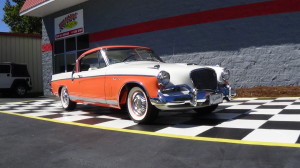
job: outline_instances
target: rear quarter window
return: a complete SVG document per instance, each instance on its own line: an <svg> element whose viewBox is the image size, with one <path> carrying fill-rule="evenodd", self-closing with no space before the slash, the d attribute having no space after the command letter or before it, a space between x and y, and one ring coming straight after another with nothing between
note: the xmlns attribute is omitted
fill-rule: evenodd
<svg viewBox="0 0 300 168"><path fill-rule="evenodd" d="M10 73L10 66L8 65L0 65L0 73L6 73L6 74Z"/></svg>
<svg viewBox="0 0 300 168"><path fill-rule="evenodd" d="M27 66L25 65L13 65L12 68L12 76L15 77L30 77L29 72L28 74Z"/></svg>

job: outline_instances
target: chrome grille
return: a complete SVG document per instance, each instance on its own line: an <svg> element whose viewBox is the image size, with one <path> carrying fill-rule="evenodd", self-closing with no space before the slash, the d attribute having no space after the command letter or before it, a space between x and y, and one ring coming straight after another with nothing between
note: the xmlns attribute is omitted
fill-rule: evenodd
<svg viewBox="0 0 300 168"><path fill-rule="evenodd" d="M197 88L199 90L216 90L217 88L217 77L215 71L212 69L204 68L199 69L194 70L190 73L190 77L192 80L195 88Z"/></svg>

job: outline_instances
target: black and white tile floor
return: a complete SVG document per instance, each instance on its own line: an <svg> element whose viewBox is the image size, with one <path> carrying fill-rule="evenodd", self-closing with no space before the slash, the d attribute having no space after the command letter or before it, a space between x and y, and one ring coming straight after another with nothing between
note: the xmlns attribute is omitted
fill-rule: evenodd
<svg viewBox="0 0 300 168"><path fill-rule="evenodd" d="M79 104L75 111L67 112L62 109L59 101L52 99L44 99L25 102L15 102L0 104L0 111L23 114L30 116L39 117L61 121L74 122L107 127L154 132L168 134L188 136L199 137L206 137L228 139L247 141L285 143L296 144L300 143L300 98L285 98L268 99L246 98L241 98L221 104L212 114L200 115L192 111L166 111L160 112L159 116L153 125L138 125L130 120L127 113L94 106Z"/></svg>

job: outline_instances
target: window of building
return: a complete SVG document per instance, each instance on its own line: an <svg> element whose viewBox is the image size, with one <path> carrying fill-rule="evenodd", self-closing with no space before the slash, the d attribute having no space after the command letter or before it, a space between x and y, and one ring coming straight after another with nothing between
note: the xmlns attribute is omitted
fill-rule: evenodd
<svg viewBox="0 0 300 168"><path fill-rule="evenodd" d="M54 43L54 47L53 68L53 72L54 74L68 72L72 71L74 69L76 60L82 53L88 50L89 46L89 39L87 34L79 36L78 36L65 39L56 41Z"/></svg>

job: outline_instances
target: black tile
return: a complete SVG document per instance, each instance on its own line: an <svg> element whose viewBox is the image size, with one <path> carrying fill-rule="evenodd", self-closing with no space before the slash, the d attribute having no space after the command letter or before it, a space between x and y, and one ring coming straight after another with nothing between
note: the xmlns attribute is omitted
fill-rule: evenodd
<svg viewBox="0 0 300 168"><path fill-rule="evenodd" d="M257 109L283 109L288 105L263 105L256 108Z"/></svg>
<svg viewBox="0 0 300 168"><path fill-rule="evenodd" d="M218 110L226 109L227 108L232 106L230 105L225 105L227 106L222 105L222 106L219 105L217 109Z"/></svg>
<svg viewBox="0 0 300 168"><path fill-rule="evenodd" d="M300 102L295 102L291 105L300 105Z"/></svg>
<svg viewBox="0 0 300 168"><path fill-rule="evenodd" d="M273 100L275 101L271 101L274 102L294 102L296 100Z"/></svg>
<svg viewBox="0 0 300 168"><path fill-rule="evenodd" d="M168 127L170 125L158 125L154 124L152 125L136 125L125 128L126 129L134 130L145 131L155 132L164 128Z"/></svg>
<svg viewBox="0 0 300 168"><path fill-rule="evenodd" d="M239 105L262 105L266 103L250 103L252 102L248 103L246 102Z"/></svg>
<svg viewBox="0 0 300 168"><path fill-rule="evenodd" d="M278 114L300 114L300 109L284 109Z"/></svg>
<svg viewBox="0 0 300 168"><path fill-rule="evenodd" d="M249 109L223 109L223 110L215 112L216 113L237 113L242 114L247 113L251 110Z"/></svg>
<svg viewBox="0 0 300 168"><path fill-rule="evenodd" d="M300 136L299 136L297 141L296 142L296 143L300 143Z"/></svg>
<svg viewBox="0 0 300 168"><path fill-rule="evenodd" d="M61 114L55 114L51 115L41 116L43 118L47 118L52 119L57 118L65 116Z"/></svg>
<svg viewBox="0 0 300 168"><path fill-rule="evenodd" d="M300 130L300 122L295 122L279 121L269 121L267 122L260 127L260 129L277 129L292 130Z"/></svg>
<svg viewBox="0 0 300 168"><path fill-rule="evenodd" d="M273 115L265 115L253 114L249 115L246 114L239 116L234 119L239 119L254 120L266 120L270 119Z"/></svg>
<svg viewBox="0 0 300 168"><path fill-rule="evenodd" d="M266 98L267 99L262 98L259 98L255 100L261 100L270 101L274 101L276 99L272 99Z"/></svg>
<svg viewBox="0 0 300 168"><path fill-rule="evenodd" d="M97 118L88 118L90 119L86 119L75 121L74 122L86 124L92 125L101 123L109 121L111 121L114 119Z"/></svg>
<svg viewBox="0 0 300 168"><path fill-rule="evenodd" d="M215 127L213 128L208 130L198 135L198 137L206 137L217 138L232 139L236 139L240 140L253 131L255 129L247 129L229 128L221 128Z"/></svg>

